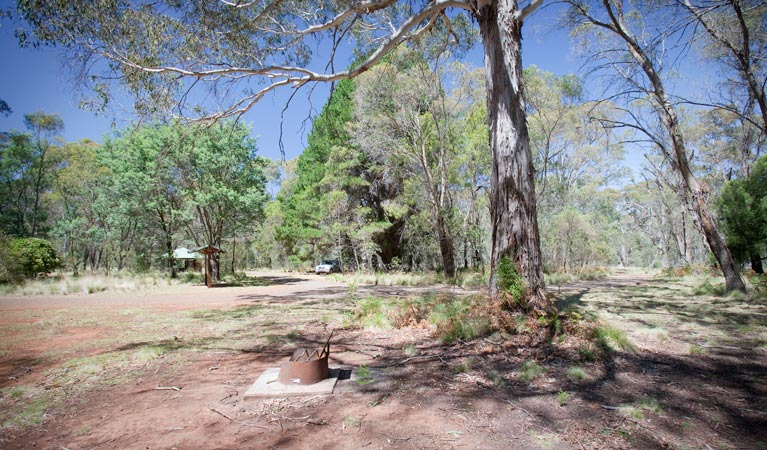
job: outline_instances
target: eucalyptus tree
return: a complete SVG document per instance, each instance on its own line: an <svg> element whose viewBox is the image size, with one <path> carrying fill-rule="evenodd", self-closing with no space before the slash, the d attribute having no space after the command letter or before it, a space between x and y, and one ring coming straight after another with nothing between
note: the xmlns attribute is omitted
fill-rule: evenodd
<svg viewBox="0 0 767 450"><path fill-rule="evenodd" d="M358 79L358 87L355 99L355 116L354 129L355 141L360 149L381 165L402 170L406 179L419 180L417 192L425 193L425 199L432 214L432 224L439 245L443 269L449 278L455 277L456 271L453 236L448 223L453 206L449 181L453 156L456 152L456 139L451 134L451 128L455 128L455 105L448 105L447 95L441 81L443 73L434 72L417 52L403 51L394 54L384 63L380 64Z"/></svg>
<svg viewBox="0 0 767 450"><path fill-rule="evenodd" d="M409 2L390 0L369 0L354 2L284 0L158 1L103 0L91 2L72 2L60 0L18 0L19 11L29 28L18 33L23 44L41 43L63 46L87 73L99 98L109 100L109 79L116 79L136 96L135 108L142 113L173 113L192 116L209 106L215 109L207 118L241 115L274 89L289 86L300 88L316 82L332 82L360 75L382 60L392 49L407 41L422 38L439 39L446 43L465 38L472 19L477 23L484 46L490 147L493 155L491 202L493 232L491 266L495 268L502 257L510 258L525 281L529 294L528 306L541 313L551 307L545 295L541 264L532 163L529 149L522 84L521 42L523 22L543 1L533 0L524 7L516 0L436 0ZM351 35L358 39L359 46L371 52L362 63L348 70L336 70L337 51ZM313 58L312 39L328 39L324 52ZM208 88L215 96L193 95L197 88ZM491 276L491 290L498 291L497 276Z"/></svg>
<svg viewBox="0 0 767 450"><path fill-rule="evenodd" d="M739 290L745 291L745 286L731 254L719 233L709 205L710 186L698 180L693 170L678 112L664 81L663 62L666 39L677 35L682 31L673 24L669 24L668 10L661 7L641 9L621 0L596 0L588 3L577 0L566 0L570 7L569 19L579 31L601 38L606 51L595 51L592 57L603 68L609 69L623 81L625 89L622 93L625 97L646 100L662 126L663 134L654 133L637 121L637 116L627 109L629 119L621 124L645 134L662 153L670 160L683 181L684 192L695 213L702 232L723 273L727 291Z"/></svg>
<svg viewBox="0 0 767 450"><path fill-rule="evenodd" d="M716 62L725 69L723 73L727 97L715 103L715 107L736 113L745 121L757 126L763 135L767 135L767 5L761 0L676 0L677 4L685 10L702 29L703 52L708 59ZM759 112L755 115L751 113L755 107Z"/></svg>
<svg viewBox="0 0 767 450"><path fill-rule="evenodd" d="M40 237L46 234L47 211L43 203L44 195L50 190L56 161L52 157L52 152L56 145L55 141L62 132L64 127L63 120L57 115L40 111L24 115L24 121L28 133L15 132L1 133L0 139L0 201L3 232L20 237Z"/></svg>
<svg viewBox="0 0 767 450"><path fill-rule="evenodd" d="M183 128L178 125L173 126L174 139L170 145L177 146L168 175L175 181L166 190L182 199L181 208L186 219L182 221L186 233L197 245L222 247L224 237L235 237L239 231L250 232L263 217L263 207L266 201L264 169L268 162L256 154L256 141L249 137L249 131L245 126L226 121L203 127ZM214 279L220 279L219 259L212 258ZM233 246L230 251L236 251Z"/></svg>
<svg viewBox="0 0 767 450"><path fill-rule="evenodd" d="M98 254L103 252L104 247L115 247L114 257L118 270L125 267L128 253L131 249L138 221L136 217L118 215L120 202L110 195L107 189L110 172L98 159L100 145L88 140L75 143L69 143L56 149L56 159L62 163L56 174L51 196L50 212L53 223L51 235L58 240L64 265L77 274L82 264L84 270L89 262L94 270L100 265Z"/></svg>
<svg viewBox="0 0 767 450"><path fill-rule="evenodd" d="M109 171L108 198L100 200L112 203L104 222L116 223L118 228L132 229L137 227L150 238L145 241L146 249L150 254L158 247L153 244L159 244L160 254L164 256L171 277L177 276L172 256L176 245L181 238L185 223L183 212L183 201L178 180L173 170L178 153L182 150L181 127L152 125L133 127L106 141L98 153L99 163Z"/></svg>

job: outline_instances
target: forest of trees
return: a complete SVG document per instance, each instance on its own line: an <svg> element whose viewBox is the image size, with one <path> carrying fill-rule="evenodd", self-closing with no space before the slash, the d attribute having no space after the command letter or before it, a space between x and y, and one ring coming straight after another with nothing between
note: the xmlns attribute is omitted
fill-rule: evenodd
<svg viewBox="0 0 767 450"><path fill-rule="evenodd" d="M134 10L122 3L105 8L76 3L19 2L20 15L28 26L18 33L23 44L51 44L67 49L74 60L111 59L107 72L136 95L136 112L163 121L118 132L100 145L92 142L64 143L58 140L66 120L43 112L25 116L26 131L6 130L1 140L0 195L3 234L13 237L40 237L52 240L68 271L163 268L163 257L180 245L216 245L229 249L227 271L250 266L306 270L321 259L340 259L345 270L438 270L450 280L460 271L493 271L502 257L509 257L533 291L543 285L538 272L574 272L612 265L666 267L713 265L723 272L729 290L745 288L738 271L747 266L760 273L767 253L767 206L764 149L767 132L767 6L757 1L721 0L697 3L675 0L659 4L565 1L561 23L579 44L587 75L553 74L532 66L520 71L521 25L540 2L502 7L492 2L364 2L347 7L323 2L307 16L301 2L220 3L209 9L196 1L169 14L151 5ZM293 161L269 161L257 156L247 128L225 121L193 128L168 119L173 108L207 120L240 115L267 92L289 84L298 89L311 82L333 82L332 94L313 122L306 149ZM355 37L360 56L348 69L338 70L331 55L327 75L305 69L313 57L303 38L330 32L335 50L348 32ZM214 91L234 100L225 108L200 116L206 105L185 103L197 81L210 82ZM716 82L705 93L679 89L697 63L716 71ZM485 50L485 70L460 63L464 50L480 39ZM631 175L622 162L628 153L645 155L644 170ZM261 91L239 85L241 77L264 76L270 81ZM100 81L92 86L105 103L109 100L109 83ZM218 26L239 30L223 37L215 32ZM268 185L280 187L272 199L266 194ZM390 34L364 34L370 30L394 29ZM471 28L470 17L479 23L479 34ZM466 9L469 17L448 11ZM224 68L209 61L228 61ZM183 86L184 76L196 81Z"/></svg>

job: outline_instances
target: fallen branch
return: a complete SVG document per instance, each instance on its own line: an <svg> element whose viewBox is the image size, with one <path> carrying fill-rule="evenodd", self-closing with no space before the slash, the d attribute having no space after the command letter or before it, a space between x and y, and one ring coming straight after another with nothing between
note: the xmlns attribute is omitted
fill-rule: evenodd
<svg viewBox="0 0 767 450"><path fill-rule="evenodd" d="M224 413L208 405L207 408L213 412L214 412L229 420L229 421L233 421L234 420Z"/></svg>
<svg viewBox="0 0 767 450"><path fill-rule="evenodd" d="M416 356L410 357L391 365L385 367L394 367L402 365L414 360L423 360L437 358L441 358L442 354L437 354L433 355L428 355Z"/></svg>
<svg viewBox="0 0 767 450"><path fill-rule="evenodd" d="M699 347L706 348L720 348L732 350L744 350L749 351L754 349L752 348L748 348L732 346L723 345L709 344L698 344Z"/></svg>
<svg viewBox="0 0 767 450"><path fill-rule="evenodd" d="M155 390L169 390L180 391L181 389L180 387L174 386L158 386L153 389Z"/></svg>

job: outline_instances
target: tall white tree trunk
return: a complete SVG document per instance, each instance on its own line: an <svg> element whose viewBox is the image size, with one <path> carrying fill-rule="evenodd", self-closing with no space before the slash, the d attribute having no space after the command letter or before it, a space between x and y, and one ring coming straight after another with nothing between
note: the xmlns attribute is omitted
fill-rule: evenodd
<svg viewBox="0 0 767 450"><path fill-rule="evenodd" d="M522 85L521 40L522 23L516 1L482 1L475 13L481 31L485 54L486 83L488 92L487 103L490 146L493 159L491 182L491 208L492 230L491 271L490 288L494 295L499 294L499 282L496 270L501 259L507 257L514 262L518 272L524 280L529 294L525 300L529 308L539 314L550 311L552 307L545 294L537 216L533 166L528 134Z"/></svg>

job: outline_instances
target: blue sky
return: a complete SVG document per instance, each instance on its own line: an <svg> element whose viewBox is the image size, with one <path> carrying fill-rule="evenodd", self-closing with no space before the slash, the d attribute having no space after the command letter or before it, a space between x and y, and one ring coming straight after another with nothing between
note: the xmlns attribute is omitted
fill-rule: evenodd
<svg viewBox="0 0 767 450"><path fill-rule="evenodd" d="M134 119L126 109L113 109L99 115L78 108L80 96L75 82L62 67L62 54L55 49L20 49L14 36L15 24L2 20L0 30L0 50L4 67L0 71L0 98L6 101L14 112L10 117L0 117L0 130L23 130L23 114L42 110L49 113L57 113L63 118L65 126L64 140L68 142L89 139L102 143L114 125L122 129ZM556 21L554 8L541 8L526 22L523 46L523 65L534 64L544 70L560 74L577 72L579 63L571 54L567 33L552 26ZM275 159L280 157L278 144L280 120L280 114L291 88L286 88L273 95L267 96L254 108L243 116L242 120L252 128L252 135L258 139L259 154ZM315 90L310 104L305 93L299 93L288 111L284 125L284 140L288 160L299 155L305 146L305 137L312 125L304 122L309 114L314 114L320 110L328 95L329 86L320 85ZM482 65L482 49L478 45L467 57L467 63L478 67Z"/></svg>

